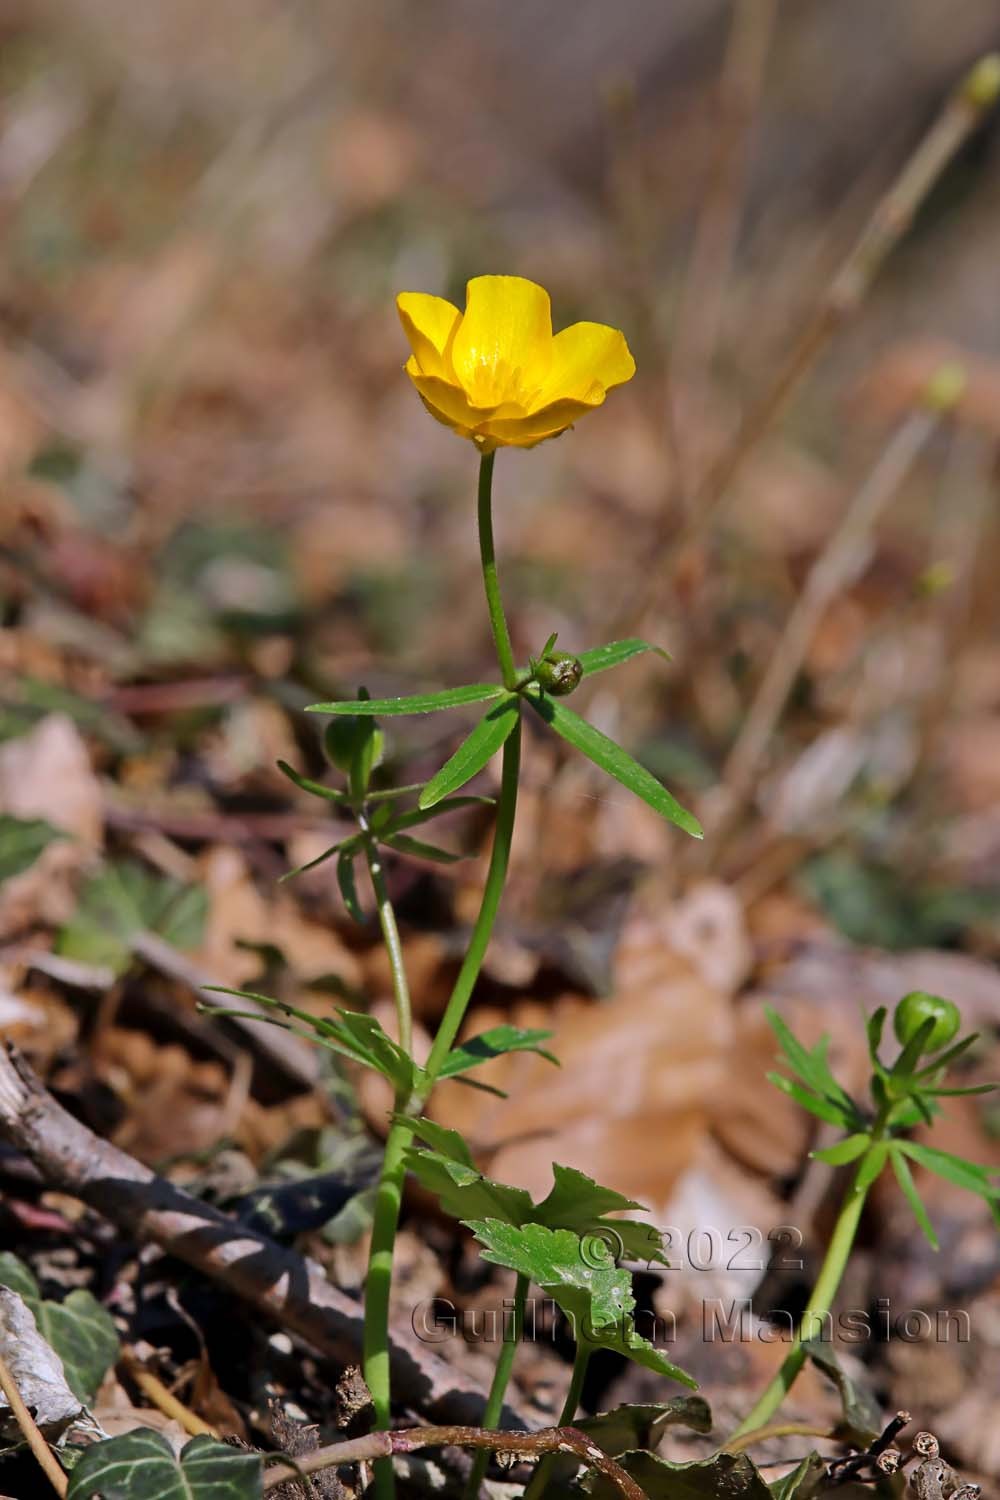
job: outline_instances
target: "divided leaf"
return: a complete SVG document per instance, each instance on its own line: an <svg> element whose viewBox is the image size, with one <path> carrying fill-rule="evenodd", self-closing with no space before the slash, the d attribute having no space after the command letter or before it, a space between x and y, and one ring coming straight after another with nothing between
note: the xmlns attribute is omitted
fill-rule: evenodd
<svg viewBox="0 0 1000 1500"><path fill-rule="evenodd" d="M68 835L42 819L21 819L8 814L0 814L0 882L13 878L31 867L47 846L54 841L67 839Z"/></svg>
<svg viewBox="0 0 1000 1500"><path fill-rule="evenodd" d="M610 1263L590 1264L585 1251L585 1237L566 1229L551 1230L539 1223L512 1224L494 1219L465 1221L483 1247L483 1258L527 1277L555 1300L571 1323L575 1338L617 1352L643 1366L694 1388L696 1382L635 1331L633 1315L635 1305L629 1272Z"/></svg>
<svg viewBox="0 0 1000 1500"><path fill-rule="evenodd" d="M667 820L695 838L703 838L703 832L699 823L646 768L637 762L612 740L556 699L530 690L524 695L538 715L565 740Z"/></svg>
<svg viewBox="0 0 1000 1500"><path fill-rule="evenodd" d="M865 1124L854 1102L833 1076L827 1060L829 1037L823 1036L811 1052L798 1039L773 1007L767 1006L764 1014L778 1039L787 1065L806 1087L804 1091L779 1075L768 1074L769 1080L799 1102L807 1110L830 1123L841 1125L853 1133Z"/></svg>
<svg viewBox="0 0 1000 1500"><path fill-rule="evenodd" d="M1000 1226L1000 1189L990 1179L998 1174L996 1169L979 1165L940 1150L909 1140L903 1140L895 1143L896 1149L931 1171L956 1185L976 1194L986 1201L996 1222Z"/></svg>
<svg viewBox="0 0 1000 1500"><path fill-rule="evenodd" d="M263 1493L262 1467L259 1455L245 1452L202 1434L186 1444L178 1459L164 1436L147 1428L138 1430L98 1443L87 1450L70 1475L66 1500L169 1500L257 1500Z"/></svg>
<svg viewBox="0 0 1000 1500"><path fill-rule="evenodd" d="M106 864L83 885L74 916L58 935L56 949L62 955L111 968L120 975L131 963L131 944L143 932L154 933L182 951L199 946L207 913L208 899L203 886L187 885L128 860Z"/></svg>
<svg viewBox="0 0 1000 1500"><path fill-rule="evenodd" d="M501 702L491 709L460 745L451 757L428 783L420 794L419 805L420 809L429 809L464 785L483 769L502 746L517 724L520 711L520 706L517 695L504 693Z"/></svg>
<svg viewBox="0 0 1000 1500"><path fill-rule="evenodd" d="M553 1036L552 1030L527 1029L505 1024L491 1029L453 1047L442 1066L438 1076L443 1079L457 1076L507 1053L518 1051L531 1051L558 1066L558 1059L539 1044Z"/></svg>
<svg viewBox="0 0 1000 1500"><path fill-rule="evenodd" d="M506 691L500 684L481 683L466 685L429 694L421 694L383 699L357 699L309 705L307 712L341 715L388 716L426 713L501 698L506 695Z"/></svg>
<svg viewBox="0 0 1000 1500"><path fill-rule="evenodd" d="M898 1142L894 1142L890 1149L890 1157L897 1181L913 1212L919 1227L930 1245L936 1252L941 1247L926 1208L917 1190L907 1161L901 1150Z"/></svg>

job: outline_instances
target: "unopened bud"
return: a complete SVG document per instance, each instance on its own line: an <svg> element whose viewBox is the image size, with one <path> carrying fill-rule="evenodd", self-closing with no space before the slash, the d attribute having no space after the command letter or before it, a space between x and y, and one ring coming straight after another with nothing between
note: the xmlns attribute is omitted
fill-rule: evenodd
<svg viewBox="0 0 1000 1500"><path fill-rule="evenodd" d="M536 678L541 688L555 696L565 696L573 692L582 680L583 670L581 661L569 653L554 651L550 651L540 661L533 663Z"/></svg>
<svg viewBox="0 0 1000 1500"><path fill-rule="evenodd" d="M975 110L986 110L993 106L1000 95L1000 54L992 53L983 57L975 64L967 75L962 85L962 96Z"/></svg>

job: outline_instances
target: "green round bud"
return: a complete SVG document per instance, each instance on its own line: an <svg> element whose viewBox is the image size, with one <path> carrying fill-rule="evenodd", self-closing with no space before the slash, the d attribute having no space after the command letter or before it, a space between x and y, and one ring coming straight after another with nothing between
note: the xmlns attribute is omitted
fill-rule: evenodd
<svg viewBox="0 0 1000 1500"><path fill-rule="evenodd" d="M581 661L569 653L555 651L551 651L534 665L536 679L543 689L555 696L564 696L573 692L582 680L583 670Z"/></svg>
<svg viewBox="0 0 1000 1500"><path fill-rule="evenodd" d="M934 1025L923 1049L926 1054L938 1051L952 1041L958 1033L961 1023L960 1011L954 1002L922 991L914 991L905 996L896 1007L893 1019L894 1032L901 1045L905 1046L928 1020L934 1020Z"/></svg>
<svg viewBox="0 0 1000 1500"><path fill-rule="evenodd" d="M323 751L331 765L345 774L349 775L359 741L359 718L354 716L338 716L329 722L323 733Z"/></svg>

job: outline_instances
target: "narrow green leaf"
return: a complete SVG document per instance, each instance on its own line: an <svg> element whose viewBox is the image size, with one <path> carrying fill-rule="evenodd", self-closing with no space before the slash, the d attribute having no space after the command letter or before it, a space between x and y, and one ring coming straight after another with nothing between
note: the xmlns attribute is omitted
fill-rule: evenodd
<svg viewBox="0 0 1000 1500"><path fill-rule="evenodd" d="M870 1056L873 1064L878 1064L878 1050L881 1042L887 1015L887 1007L881 1006L876 1009L866 1022L866 1029Z"/></svg>
<svg viewBox="0 0 1000 1500"><path fill-rule="evenodd" d="M286 761L279 759L276 766L291 782L302 790L341 806L349 805L349 800L344 792L339 791L307 777L298 772Z"/></svg>
<svg viewBox="0 0 1000 1500"><path fill-rule="evenodd" d="M504 698L506 691L500 684L478 683L447 689L434 693L373 700L350 700L310 705L305 711L338 715L378 715L385 716L427 713L454 707Z"/></svg>
<svg viewBox="0 0 1000 1500"><path fill-rule="evenodd" d="M301 865L284 872L279 878L278 883L282 884L291 880L304 873L319 867L339 852L343 852L348 841L356 847L356 838L345 841L341 841L332 845L315 857Z"/></svg>
<svg viewBox="0 0 1000 1500"><path fill-rule="evenodd" d="M988 1202L995 1219L1000 1220L1000 1191L990 1180L996 1173L996 1169L979 1165L940 1150L909 1140L902 1140L897 1143L899 1150L922 1166L956 1185L983 1197Z"/></svg>
<svg viewBox="0 0 1000 1500"><path fill-rule="evenodd" d="M888 1157L889 1143L883 1140L871 1142L865 1155L860 1162L854 1182L855 1189L859 1192L866 1192L881 1173Z"/></svg>
<svg viewBox="0 0 1000 1500"><path fill-rule="evenodd" d="M827 1471L826 1462L817 1452L813 1451L803 1457L797 1466L779 1479L772 1481L770 1488L772 1500L809 1500L823 1486Z"/></svg>
<svg viewBox="0 0 1000 1500"><path fill-rule="evenodd" d="M812 1055L793 1033L784 1020L772 1006L765 1006L765 1017L777 1037L789 1066L809 1087L822 1094L824 1090L825 1079L817 1070Z"/></svg>
<svg viewBox="0 0 1000 1500"><path fill-rule="evenodd" d="M502 746L517 724L521 706L516 695L505 693L501 702L491 709L466 738L447 762L425 786L419 798L420 809L427 809L436 805L451 793L456 791L481 771Z"/></svg>
<svg viewBox="0 0 1000 1500"><path fill-rule="evenodd" d="M664 649L638 638L628 638L613 642L579 653L578 659L583 667L583 675L587 677L622 664L635 656L648 652L653 652L669 662L671 658Z"/></svg>
<svg viewBox="0 0 1000 1500"><path fill-rule="evenodd" d="M926 1045L935 1026L936 1022L934 1017L927 1017L906 1044L890 1070L890 1078L893 1083L907 1082L913 1074L917 1062L926 1050Z"/></svg>
<svg viewBox="0 0 1000 1500"><path fill-rule="evenodd" d="M337 865L337 876L338 884L345 907L354 921L361 925L365 923L365 916L357 896L353 854L343 850L340 855Z"/></svg>
<svg viewBox="0 0 1000 1500"><path fill-rule="evenodd" d="M944 1097L956 1097L976 1095L980 1095L996 1091L1000 1085L993 1083L973 1086L953 1088L929 1089L921 1091L933 1098Z"/></svg>
<svg viewBox="0 0 1000 1500"><path fill-rule="evenodd" d="M394 1115L394 1122L408 1128L415 1137L427 1145L437 1154L449 1160L476 1171L470 1150L464 1139L458 1131L441 1125L426 1117L411 1118L403 1115Z"/></svg>
<svg viewBox="0 0 1000 1500"><path fill-rule="evenodd" d="M979 1033L972 1033L961 1040L943 1052L932 1062L918 1071L914 1076L917 1080L921 1080L939 1072L948 1067L975 1044L979 1039Z"/></svg>
<svg viewBox="0 0 1000 1500"><path fill-rule="evenodd" d="M940 1248L938 1239L924 1204L917 1190L908 1164L897 1143L893 1143L890 1148L890 1157L895 1175L900 1187L908 1201L918 1224L928 1242L936 1252Z"/></svg>
<svg viewBox="0 0 1000 1500"><path fill-rule="evenodd" d="M399 853L413 857L441 864L453 864L468 856L445 850L405 834L384 834L383 842Z"/></svg>
<svg viewBox="0 0 1000 1500"><path fill-rule="evenodd" d="M402 830L418 826L438 816L472 806L495 805L496 798L483 795L465 795L445 798L428 808L418 808L393 816L389 812L389 820L384 831L394 834Z"/></svg>
<svg viewBox="0 0 1000 1500"><path fill-rule="evenodd" d="M770 1072L766 1076L768 1081L792 1098L809 1112L830 1124L849 1127L852 1122L844 1117L844 1113L835 1105L815 1095L806 1088L781 1074Z"/></svg>
<svg viewBox="0 0 1000 1500"><path fill-rule="evenodd" d="M454 1077L504 1054L516 1051L532 1051L558 1066L558 1058L538 1045L553 1035L551 1030L525 1029L504 1023L455 1046L446 1058L438 1076L442 1078Z"/></svg>
<svg viewBox="0 0 1000 1500"><path fill-rule="evenodd" d="M810 1156L831 1166L841 1166L860 1158L868 1147L870 1138L866 1133L860 1132L851 1135L827 1148L811 1151Z"/></svg>
<svg viewBox="0 0 1000 1500"><path fill-rule="evenodd" d="M541 718L565 740L666 819L695 838L703 838L703 832L699 823L646 768L637 762L612 740L556 699L533 692L526 692L525 697Z"/></svg>

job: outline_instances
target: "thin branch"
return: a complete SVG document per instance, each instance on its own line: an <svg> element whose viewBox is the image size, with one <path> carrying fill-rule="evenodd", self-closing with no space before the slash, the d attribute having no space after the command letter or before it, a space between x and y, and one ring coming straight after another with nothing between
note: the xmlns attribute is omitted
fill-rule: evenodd
<svg viewBox="0 0 1000 1500"><path fill-rule="evenodd" d="M65 1497L69 1482L24 1402L9 1366L0 1353L0 1386L16 1421L35 1458L59 1496Z"/></svg>
<svg viewBox="0 0 1000 1500"><path fill-rule="evenodd" d="M720 1451L729 1454L736 1454L744 1451L750 1447L769 1440L789 1436L807 1436L832 1440L835 1435L825 1428L799 1422L784 1422L766 1425L734 1438L725 1444Z"/></svg>
<svg viewBox="0 0 1000 1500"><path fill-rule="evenodd" d="M536 1431L491 1431L467 1426L429 1426L396 1431L372 1433L364 1437L333 1444L294 1459L295 1467L285 1466L269 1470L264 1481L265 1491L307 1474L331 1467L413 1453L429 1447L468 1447L506 1454L527 1461L553 1454L564 1454L597 1471L614 1484L626 1500L647 1500L644 1491L625 1470L579 1430L570 1426L549 1428Z"/></svg>

